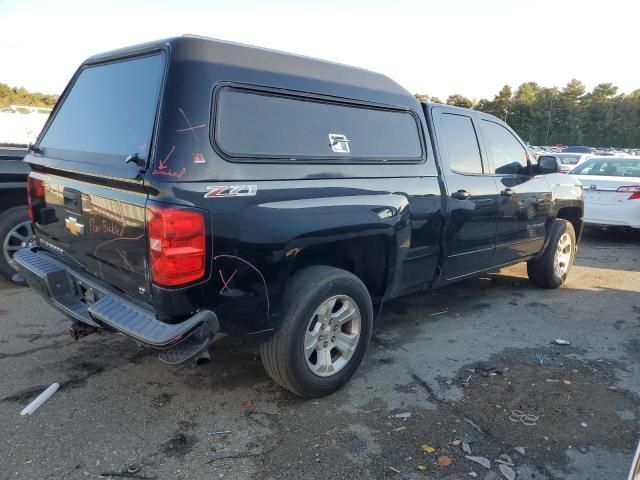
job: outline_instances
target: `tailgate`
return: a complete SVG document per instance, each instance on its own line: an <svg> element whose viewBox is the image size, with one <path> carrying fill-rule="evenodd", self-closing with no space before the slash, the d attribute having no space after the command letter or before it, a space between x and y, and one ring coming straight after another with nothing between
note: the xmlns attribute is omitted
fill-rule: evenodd
<svg viewBox="0 0 640 480"><path fill-rule="evenodd" d="M80 68L63 95L41 135L34 153L24 159L32 165L30 185L36 237L41 246L56 254L64 262L87 272L116 288L148 301L147 248L145 237L145 207L147 195L142 179L150 156L154 129L158 115L160 91L165 65L165 55L161 52L152 52L139 56L86 65Z"/></svg>
<svg viewBox="0 0 640 480"><path fill-rule="evenodd" d="M123 188L106 187L57 175L34 172L31 177L44 182L44 200L35 215L36 224L35 233L40 246L57 255L59 259L73 267L83 270L119 289L144 300L149 300L146 272L145 205L147 196L144 192Z"/></svg>

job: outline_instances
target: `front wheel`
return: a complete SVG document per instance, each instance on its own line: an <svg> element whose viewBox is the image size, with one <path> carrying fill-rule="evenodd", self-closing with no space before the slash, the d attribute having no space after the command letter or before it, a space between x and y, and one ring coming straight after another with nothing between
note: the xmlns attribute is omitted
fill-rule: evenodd
<svg viewBox="0 0 640 480"><path fill-rule="evenodd" d="M302 270L293 275L289 282L281 310L281 323L272 337L261 345L262 361L269 376L279 385L302 397L321 397L334 392L346 383L362 361L371 335L373 320L372 302L367 288L358 277L346 271L326 266L313 266Z"/></svg>
<svg viewBox="0 0 640 480"><path fill-rule="evenodd" d="M556 219L551 229L549 241L544 251L541 256L528 262L527 266L527 270L530 281L537 286L550 289L558 287L564 283L575 258L576 250L577 246L576 241L575 231L572 224L566 220Z"/></svg>

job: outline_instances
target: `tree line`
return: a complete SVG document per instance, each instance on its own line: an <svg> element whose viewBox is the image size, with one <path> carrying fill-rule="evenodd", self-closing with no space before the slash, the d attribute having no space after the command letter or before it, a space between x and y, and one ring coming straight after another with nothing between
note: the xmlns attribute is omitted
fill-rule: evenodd
<svg viewBox="0 0 640 480"><path fill-rule="evenodd" d="M618 94L618 88L611 83L603 83L594 87L589 93L582 82L572 79L563 89L542 87L535 82L527 82L520 85L514 92L509 85L505 85L491 100L482 98L478 101L474 101L460 94L450 95L444 103L439 98L421 94L415 94L419 100L470 108L491 114L505 121L525 140L534 145L587 145L599 147L617 147L640 148L640 88L629 94Z"/></svg>
<svg viewBox="0 0 640 480"><path fill-rule="evenodd" d="M21 87L11 87L5 83L0 83L0 108L4 108L10 105L20 105L36 107L53 107L58 99L58 95L45 94L37 92L30 92Z"/></svg>

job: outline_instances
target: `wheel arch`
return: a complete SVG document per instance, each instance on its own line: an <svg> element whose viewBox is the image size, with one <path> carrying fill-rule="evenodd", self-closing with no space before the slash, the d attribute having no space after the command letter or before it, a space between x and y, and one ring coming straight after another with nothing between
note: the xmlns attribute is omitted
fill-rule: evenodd
<svg viewBox="0 0 640 480"><path fill-rule="evenodd" d="M307 267L322 265L336 267L350 272L357 276L367 288L375 304L383 298L389 283L392 261L391 257L392 247L390 238L385 235L368 235L342 239L310 245L296 250L294 258L290 261L287 275L288 277Z"/></svg>
<svg viewBox="0 0 640 480"><path fill-rule="evenodd" d="M581 206L566 206L559 209L556 215L556 218L565 220L572 224L575 232L576 237L576 241L579 242L582 234L583 226L583 210Z"/></svg>

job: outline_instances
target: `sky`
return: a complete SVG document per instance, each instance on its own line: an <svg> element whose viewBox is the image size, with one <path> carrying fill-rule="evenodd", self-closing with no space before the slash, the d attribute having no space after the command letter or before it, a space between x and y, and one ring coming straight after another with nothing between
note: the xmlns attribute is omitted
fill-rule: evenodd
<svg viewBox="0 0 640 480"><path fill-rule="evenodd" d="M636 0L431 0L299 1L135 0L0 0L0 82L46 93L60 93L80 63L92 54L150 40L189 33L266 47L362 67L388 75L413 93L422 93L444 98L457 92L473 99L492 98L505 83L514 87L526 81L535 81L544 86L563 86L574 77L583 81L589 89L601 82L612 82L626 94L640 87L636 58L640 40L637 30L640 3Z"/></svg>

